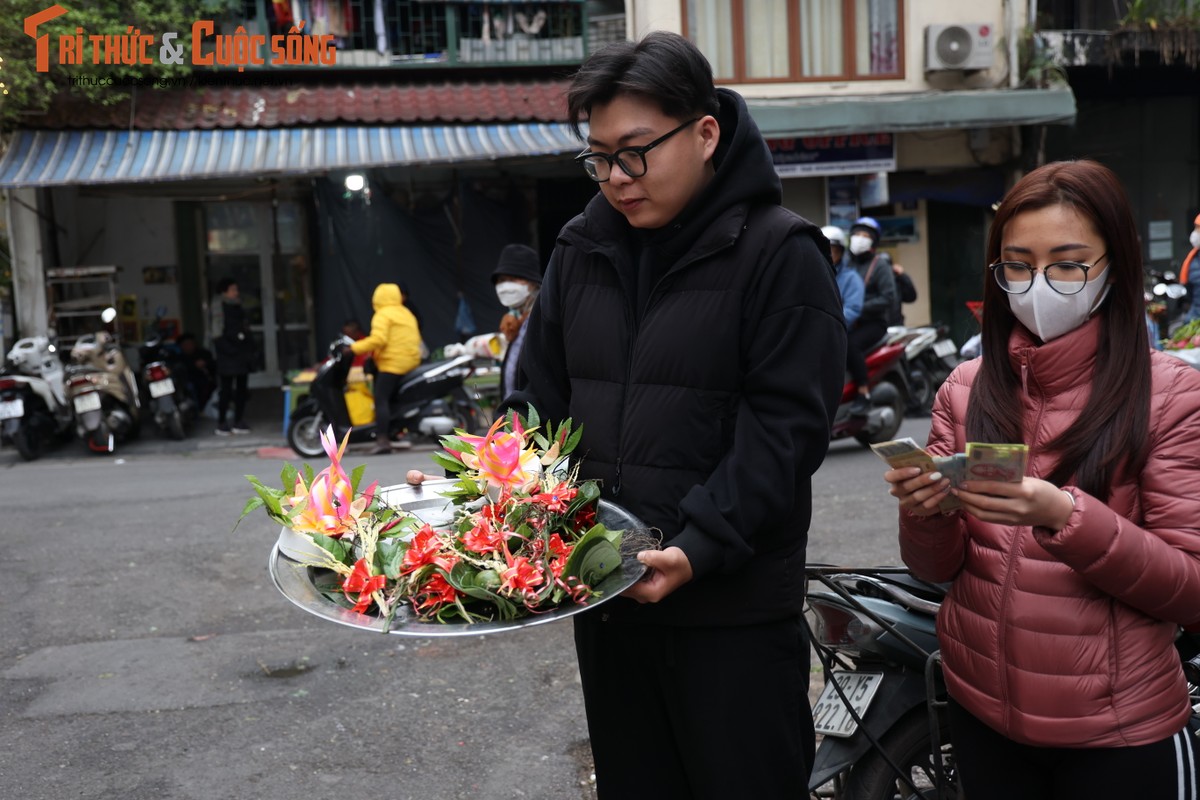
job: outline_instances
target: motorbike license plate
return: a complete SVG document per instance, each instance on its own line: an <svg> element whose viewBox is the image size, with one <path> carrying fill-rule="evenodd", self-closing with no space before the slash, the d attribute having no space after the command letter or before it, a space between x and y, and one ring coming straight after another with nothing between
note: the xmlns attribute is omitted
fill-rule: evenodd
<svg viewBox="0 0 1200 800"><path fill-rule="evenodd" d="M9 401L0 401L0 419L20 418L24 415L23 400L19 398Z"/></svg>
<svg viewBox="0 0 1200 800"><path fill-rule="evenodd" d="M149 391L152 398L157 398L174 394L175 390L172 378L167 378L162 380L151 382L149 385Z"/></svg>
<svg viewBox="0 0 1200 800"><path fill-rule="evenodd" d="M93 391L76 396L73 400L73 403L76 413L81 414L101 409L101 402L99 394Z"/></svg>
<svg viewBox="0 0 1200 800"><path fill-rule="evenodd" d="M858 724L835 690L833 681L840 685L858 717L864 717L870 704L883 680L883 673L834 672L832 681L827 684L813 708L814 727L817 733L835 737L850 737L856 732Z"/></svg>
<svg viewBox="0 0 1200 800"><path fill-rule="evenodd" d="M948 339L945 339L934 342L933 346L933 350L936 356L941 357L945 357L956 353L957 349L953 341Z"/></svg>

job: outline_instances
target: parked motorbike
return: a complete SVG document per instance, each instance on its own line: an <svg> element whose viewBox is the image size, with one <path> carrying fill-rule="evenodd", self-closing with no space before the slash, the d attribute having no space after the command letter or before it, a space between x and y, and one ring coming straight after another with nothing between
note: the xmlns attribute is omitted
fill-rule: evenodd
<svg viewBox="0 0 1200 800"><path fill-rule="evenodd" d="M907 337L905 352L906 375L908 383L908 395L907 414L914 416L927 416L931 413L936 394L941 385L960 362L957 347L949 336L949 328L945 325L910 328L898 327L888 329L894 338Z"/></svg>
<svg viewBox="0 0 1200 800"><path fill-rule="evenodd" d="M175 381L174 375L180 362L178 349L168 343L159 316L150 336L139 348L142 382L148 395L147 410L160 429L172 439L179 440L185 438L187 430L198 414L195 402L190 395L185 380Z"/></svg>
<svg viewBox="0 0 1200 800"><path fill-rule="evenodd" d="M140 429L141 406L135 375L126 360L118 342L108 331L101 330L78 338L70 353L70 363L66 369L66 394L74 410L77 434L84 439L90 451L97 453L113 453L118 440L135 437ZM106 325L116 317L115 309L109 308L101 316Z"/></svg>
<svg viewBox="0 0 1200 800"><path fill-rule="evenodd" d="M1148 290L1154 301L1163 304L1164 308L1159 324L1159 338L1168 338L1183 321L1189 306L1188 291L1187 287L1179 282L1178 277L1173 271L1148 271Z"/></svg>
<svg viewBox="0 0 1200 800"><path fill-rule="evenodd" d="M961 794L945 714L946 698L934 622L948 586L921 581L899 567L853 569L808 564L808 608L813 621L811 643L822 664L826 687L813 707L814 727L822 737L817 750L808 790L836 800L959 800ZM1193 708L1193 730L1200 730L1200 633L1180 633L1176 641Z"/></svg>
<svg viewBox="0 0 1200 800"><path fill-rule="evenodd" d="M856 394L854 383L847 377L832 428L832 439L838 439L852 436L865 446L894 439L902 423L907 403L908 389L905 362L906 347L914 334L908 333L899 337L887 336L871 349L865 358L870 388L870 409L867 415L853 415L850 408Z"/></svg>
<svg viewBox="0 0 1200 800"><path fill-rule="evenodd" d="M457 428L472 433L480 433L482 413L477 396L465 389L464 380L472 374L474 356L464 355L420 365L405 375L390 403L390 429L386 432L389 440L402 432L435 440ZM353 357L345 348L353 341L344 335L330 344L330 358L319 367L306 396L293 411L287 434L288 444L300 455L310 459L323 454L320 435L331 424L339 441L349 429L351 442L373 441L376 431L371 408L371 420L363 424L352 424L348 407L346 390Z"/></svg>
<svg viewBox="0 0 1200 800"><path fill-rule="evenodd" d="M19 339L8 352L4 369L0 371L0 440L12 443L25 461L37 459L51 442L63 439L71 433L73 416L65 394L64 371L53 344L44 336Z"/></svg>
<svg viewBox="0 0 1200 800"><path fill-rule="evenodd" d="M811 792L832 782L833 797L843 800L892 800L896 797L944 800L959 797L955 771L944 718L945 693L940 674L934 619L947 587L918 580L902 568L847 569L809 565L808 603L814 623L812 642L825 670L826 685L813 710L815 731L821 735L809 786Z"/></svg>

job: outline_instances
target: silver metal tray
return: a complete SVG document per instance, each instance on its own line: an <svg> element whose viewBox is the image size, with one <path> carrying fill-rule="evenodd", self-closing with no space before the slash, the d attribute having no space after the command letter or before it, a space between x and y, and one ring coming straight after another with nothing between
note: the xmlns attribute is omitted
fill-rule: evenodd
<svg viewBox="0 0 1200 800"><path fill-rule="evenodd" d="M619 569L611 573L594 588L602 595L593 598L586 604L570 604L542 613L513 620L469 623L463 622L438 623L418 620L409 606L403 604L398 608L387 633L404 636L437 637L484 635L525 628L566 618L596 607L618 595L642 577L646 567L636 559L636 553L627 553ZM284 527L270 555L269 570L276 586L287 599L305 611L332 622L377 633L383 631L382 617L357 613L334 602L317 590L313 582L316 570L300 562L295 556L302 556L307 540ZM386 502L407 512L436 527L449 523L453 510L450 503L438 492L452 483L449 479L427 480L422 486L398 485L381 489L381 496ZM613 530L644 530L644 524L624 509L601 499L598 511L598 521Z"/></svg>

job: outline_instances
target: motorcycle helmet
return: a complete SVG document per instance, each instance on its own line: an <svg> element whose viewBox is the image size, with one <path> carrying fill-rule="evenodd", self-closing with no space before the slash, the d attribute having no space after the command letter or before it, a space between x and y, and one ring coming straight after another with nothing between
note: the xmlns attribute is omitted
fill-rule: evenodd
<svg viewBox="0 0 1200 800"><path fill-rule="evenodd" d="M829 225L821 228L822 234L826 237L830 244L845 248L845 233L839 226Z"/></svg>
<svg viewBox="0 0 1200 800"><path fill-rule="evenodd" d="M872 236L873 241L877 244L882 236L882 229L879 223L873 217L863 216L855 220L850 229L851 234L860 231L865 232Z"/></svg>

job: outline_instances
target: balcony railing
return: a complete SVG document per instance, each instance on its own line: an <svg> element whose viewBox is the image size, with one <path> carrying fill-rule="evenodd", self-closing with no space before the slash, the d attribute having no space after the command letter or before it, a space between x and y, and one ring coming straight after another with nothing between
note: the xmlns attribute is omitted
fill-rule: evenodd
<svg viewBox="0 0 1200 800"><path fill-rule="evenodd" d="M599 45L625 37L624 14L588 16L584 3L577 0L538 3L494 2L456 2L452 0L326 0L322 3L304 3L305 34L334 35L337 67L478 66L545 64L578 64ZM270 0L246 0L246 17L241 22L248 31L270 34L286 33L298 20L290 16L297 3L275 3Z"/></svg>

